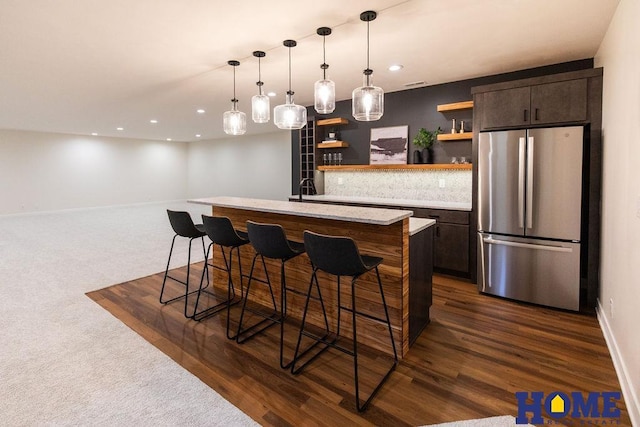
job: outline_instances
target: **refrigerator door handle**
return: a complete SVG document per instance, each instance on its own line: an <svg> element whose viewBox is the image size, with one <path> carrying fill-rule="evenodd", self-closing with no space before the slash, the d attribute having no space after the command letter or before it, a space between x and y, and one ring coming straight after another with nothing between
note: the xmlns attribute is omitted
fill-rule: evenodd
<svg viewBox="0 0 640 427"><path fill-rule="evenodd" d="M532 244L501 240L497 240L490 237L483 238L483 243L498 245L508 246L521 248L541 250L570 253L574 250L569 247L546 245Z"/></svg>
<svg viewBox="0 0 640 427"><path fill-rule="evenodd" d="M480 252L481 272L482 288L481 292L486 292L487 281L486 279L487 275L486 272L485 259L485 255L484 244L480 244ZM479 237L481 241L485 241L484 240L482 233L478 233Z"/></svg>
<svg viewBox="0 0 640 427"><path fill-rule="evenodd" d="M529 229L533 227L533 203L534 181L534 137L530 136L528 139L527 154L527 168L526 211L526 228Z"/></svg>
<svg viewBox="0 0 640 427"><path fill-rule="evenodd" d="M524 197L525 175L525 166L524 168L526 151L525 138L520 136L519 141L519 151L518 174L518 224L519 228L524 228Z"/></svg>

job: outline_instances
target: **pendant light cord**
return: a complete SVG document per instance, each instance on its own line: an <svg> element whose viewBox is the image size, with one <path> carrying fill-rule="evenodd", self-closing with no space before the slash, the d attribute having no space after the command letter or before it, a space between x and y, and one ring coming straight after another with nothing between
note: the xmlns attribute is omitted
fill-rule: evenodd
<svg viewBox="0 0 640 427"><path fill-rule="evenodd" d="M292 95L294 94L291 91L291 47L288 47L289 63L289 89L287 93L287 94Z"/></svg>
<svg viewBox="0 0 640 427"><path fill-rule="evenodd" d="M367 21L367 60L366 81L366 85L370 87L370 76L371 72L370 67L370 30L369 32L370 25L370 21Z"/></svg>
<svg viewBox="0 0 640 427"><path fill-rule="evenodd" d="M259 95L262 95L262 89L261 72L261 59L262 58L258 57L259 65L259 79L258 83L259 91Z"/></svg>
<svg viewBox="0 0 640 427"><path fill-rule="evenodd" d="M369 28L370 24L371 23L367 22L367 69L371 68L369 66L370 45L370 33Z"/></svg>
<svg viewBox="0 0 640 427"><path fill-rule="evenodd" d="M233 69L233 78L234 82L233 87L233 101L232 99L234 110L236 109L236 105L238 101L236 98L236 66L234 66Z"/></svg>
<svg viewBox="0 0 640 427"><path fill-rule="evenodd" d="M326 43L326 36L323 36L323 67L322 65L323 73L323 80L326 80L326 71L327 67L326 60L326 51L325 47Z"/></svg>

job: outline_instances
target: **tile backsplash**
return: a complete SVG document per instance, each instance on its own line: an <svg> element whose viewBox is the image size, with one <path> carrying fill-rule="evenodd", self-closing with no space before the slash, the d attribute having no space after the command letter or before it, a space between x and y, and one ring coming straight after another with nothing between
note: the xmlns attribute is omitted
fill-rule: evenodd
<svg viewBox="0 0 640 427"><path fill-rule="evenodd" d="M373 197L396 199L421 200L449 202L471 203L472 193L472 174L470 170L378 170L356 171L324 171L324 183L325 195L344 196Z"/></svg>

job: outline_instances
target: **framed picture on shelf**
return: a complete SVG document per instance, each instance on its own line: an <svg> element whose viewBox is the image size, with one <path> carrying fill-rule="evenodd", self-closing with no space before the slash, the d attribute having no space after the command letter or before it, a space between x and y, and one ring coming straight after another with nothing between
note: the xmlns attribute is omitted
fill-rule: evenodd
<svg viewBox="0 0 640 427"><path fill-rule="evenodd" d="M370 165L381 164L407 164L408 140L408 125L403 126L399 126L379 128L375 128L371 129L370 140Z"/></svg>

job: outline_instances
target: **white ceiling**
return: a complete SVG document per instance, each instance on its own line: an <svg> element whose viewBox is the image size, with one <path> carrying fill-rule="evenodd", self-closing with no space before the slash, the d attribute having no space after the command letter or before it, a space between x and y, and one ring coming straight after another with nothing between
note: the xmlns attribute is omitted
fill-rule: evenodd
<svg viewBox="0 0 640 427"><path fill-rule="evenodd" d="M362 72L366 64L366 24L358 19L361 11L376 10L379 17L371 23L371 67L374 71L374 83L388 92L403 90L406 83L423 81L430 85L562 62L593 57L606 31L619 0L313 0L231 0L0 0L0 128L139 138L182 141L223 137L222 114L231 107L233 70L226 62L235 58L242 63L237 69L237 95L240 109L248 114L248 133L265 133L277 130L272 123L257 125L250 120L250 99L257 91L258 64L252 53L255 49L268 52L261 65L265 90L278 92L271 106L283 103L287 85L287 50L281 43L286 39L296 39L299 45L292 49L292 81L296 104L313 105L313 82L321 77L322 38L316 34L317 27L328 26L334 31L326 40L328 75L336 84L338 99L350 99L352 89L362 84ZM404 65L403 70L393 73L386 69L392 62ZM206 114L196 114L198 108L206 109ZM150 124L149 119L158 119L158 124Z"/></svg>

